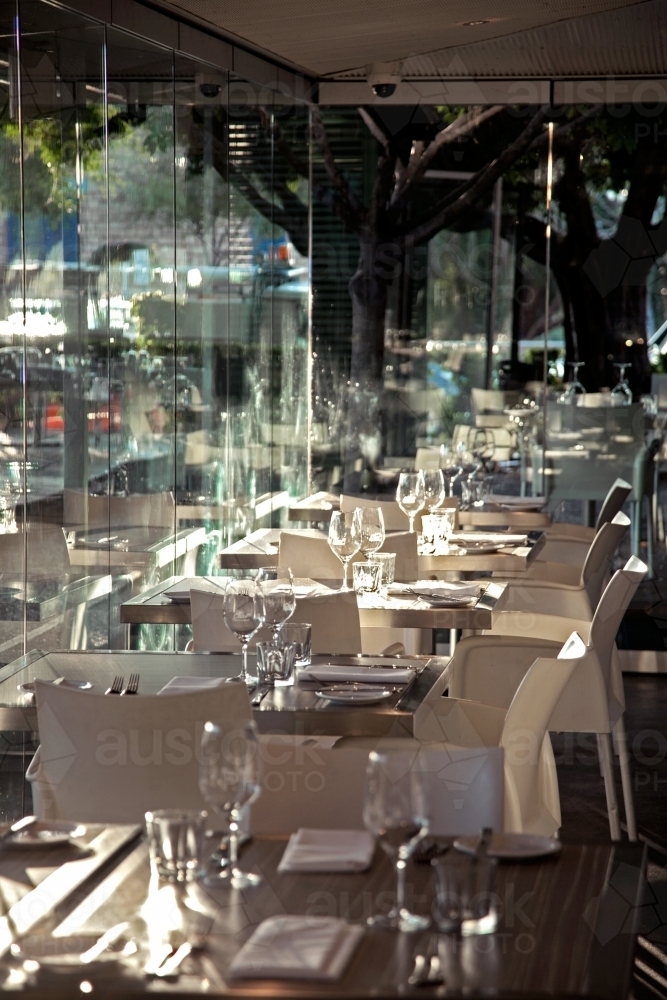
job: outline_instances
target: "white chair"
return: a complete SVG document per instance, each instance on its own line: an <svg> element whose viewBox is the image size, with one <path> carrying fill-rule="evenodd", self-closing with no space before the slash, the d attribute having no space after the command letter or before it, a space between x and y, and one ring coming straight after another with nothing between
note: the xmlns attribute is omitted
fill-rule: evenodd
<svg viewBox="0 0 667 1000"><path fill-rule="evenodd" d="M552 568L552 579L541 579L521 578L508 581L508 597L490 632L501 634L524 635L528 632L535 636L543 626L542 618L557 617L574 620L568 631L579 627L578 622L591 622L609 572L609 561L630 526L630 519L619 511L611 521L603 525L591 544L582 569L554 564L544 564ZM577 582L571 579L577 575Z"/></svg>
<svg viewBox="0 0 667 1000"><path fill-rule="evenodd" d="M553 835L560 825L560 808L555 765L546 723L585 646L574 639L562 653L562 659L536 660L515 697L510 710L441 696L446 682L444 674L415 713L415 738L345 737L334 744L322 737L295 743L285 736L264 741L265 793L253 806L252 828L258 832L287 833L301 825L347 827L360 826L366 761L370 751L410 750L430 773L431 802L441 809L434 832L445 834L462 828L478 833L484 807L490 809L485 825L509 831ZM505 800L502 816L499 809L500 796ZM499 765L502 753L503 778ZM437 768L438 754L443 766ZM476 800L479 812L471 804Z"/></svg>
<svg viewBox="0 0 667 1000"><path fill-rule="evenodd" d="M313 654L355 655L362 652L361 636L356 595L352 592L323 594L304 598L297 598L296 609L289 621L295 623L308 623L312 625L311 646ZM193 652L240 652L240 641L225 625L223 617L224 595L192 589L190 593L191 612L193 631ZM252 648L257 641L271 639L268 629L261 629L250 643Z"/></svg>
<svg viewBox="0 0 667 1000"><path fill-rule="evenodd" d="M163 527L175 531L175 504L173 492L102 496L94 495L81 491L66 489L64 493L64 524L69 527L103 528L138 527Z"/></svg>
<svg viewBox="0 0 667 1000"><path fill-rule="evenodd" d="M141 823L147 808L206 808L198 788L198 758L203 725L210 719L232 730L252 718L247 686L235 679L212 689L184 694L117 698L37 681L35 687L40 746L25 775L32 785L34 810L40 818L105 823Z"/></svg>
<svg viewBox="0 0 667 1000"><path fill-rule="evenodd" d="M352 496L341 494L340 499L340 510L344 513L351 513L358 507L370 507L382 510L385 527L386 531L408 531L409 525L409 519L403 512L396 501L380 501L373 499ZM415 522L416 530L420 530L421 518L421 513L416 516Z"/></svg>
<svg viewBox="0 0 667 1000"><path fill-rule="evenodd" d="M590 626L580 623L586 642L586 651L576 672L554 709L549 725L549 730L561 732L588 732L597 734L601 765L605 786L612 839L620 839L620 827L612 766L610 733L613 733L619 757L628 835L631 840L636 840L636 826L624 720L625 701L621 668L615 644L615 638L623 616L648 568L635 557L631 557L623 569L615 573L601 598ZM550 628L537 628L532 637L485 635L466 638L460 642L446 672L450 695L454 697L478 699L503 708L509 705L535 657L551 655L564 639L573 622L553 617Z"/></svg>
<svg viewBox="0 0 667 1000"><path fill-rule="evenodd" d="M259 834L287 834L304 827L351 829L363 827L363 802L368 756L371 749L407 751L413 754L412 766L424 774L429 800L430 830L434 835L449 836L476 834L485 826L502 831L504 821L503 752L499 747L466 749L425 745L409 738L385 738L381 740L341 738L331 747L332 739L322 738L301 739L288 736L263 736L260 745L264 770L262 794L252 806L251 830Z"/></svg>
<svg viewBox="0 0 667 1000"><path fill-rule="evenodd" d="M12 576L22 577L25 569L29 580L45 576L54 577L66 577L70 569L69 553L62 528L52 524L40 525L29 524L26 532L22 525L18 531L0 534L0 572ZM24 565L27 554L27 566Z"/></svg>
<svg viewBox="0 0 667 1000"><path fill-rule="evenodd" d="M329 581L342 579L342 565L329 546L326 535L319 533L306 533L302 531L280 531L278 565L289 567L295 577L308 577L315 580ZM396 553L395 580L402 582L415 581L418 576L417 533L398 531L387 535L380 551ZM363 561L365 557L362 553L358 553L351 562Z"/></svg>
<svg viewBox="0 0 667 1000"><path fill-rule="evenodd" d="M602 505L594 528L560 522L556 522L546 528L546 543L537 556L536 563L552 561L581 567L584 563L589 546L603 525L610 522L620 510L632 491L631 485L619 477L611 486ZM540 571L539 567L532 570L533 574Z"/></svg>

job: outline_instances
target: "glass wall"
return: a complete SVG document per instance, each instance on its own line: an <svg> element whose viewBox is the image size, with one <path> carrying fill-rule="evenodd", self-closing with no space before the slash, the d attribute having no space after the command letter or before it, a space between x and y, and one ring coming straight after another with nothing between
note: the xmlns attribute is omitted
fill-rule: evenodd
<svg viewBox="0 0 667 1000"><path fill-rule="evenodd" d="M119 647L127 643L160 649L184 640L169 628L140 627L130 637L119 616L120 603L174 575L217 574L217 551L252 529L284 521L290 501L305 495L308 486L309 380L309 122L307 109L288 97L39 0L0 4L0 115L0 665L35 647Z"/></svg>

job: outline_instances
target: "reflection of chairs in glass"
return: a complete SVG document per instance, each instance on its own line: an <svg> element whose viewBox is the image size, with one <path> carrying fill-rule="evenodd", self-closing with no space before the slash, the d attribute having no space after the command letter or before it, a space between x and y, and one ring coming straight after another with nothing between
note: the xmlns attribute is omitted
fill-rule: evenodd
<svg viewBox="0 0 667 1000"><path fill-rule="evenodd" d="M89 494L83 491L64 489L64 523L67 527L83 529L130 527L164 527L173 531L175 527L175 506L173 492L160 492L122 496Z"/></svg>
<svg viewBox="0 0 667 1000"><path fill-rule="evenodd" d="M517 405L522 394L518 391L489 390L473 388L471 391L471 400L473 413L476 415L495 414L503 414L506 409Z"/></svg>
<svg viewBox="0 0 667 1000"><path fill-rule="evenodd" d="M311 641L313 654L325 654L352 655L360 653L362 647L357 604L354 592L334 593L306 598L297 597L296 609L289 623L308 623L312 625ZM190 593L193 634L193 650L197 652L240 652L239 638L226 627L223 618L224 594L192 589ZM250 646L254 648L255 642L270 639L269 629L263 628L252 638Z"/></svg>
<svg viewBox="0 0 667 1000"><path fill-rule="evenodd" d="M203 691L165 695L143 695L137 698L111 698L99 693L38 683L36 695L38 724L41 744L25 775L32 784L34 811L40 818L129 823L142 822L147 808L204 808L198 785L198 746L204 722L212 718L233 730L252 716L245 684L225 684ZM180 733L171 753L167 741L158 763L154 757L157 735ZM101 734L109 734L106 758Z"/></svg>
<svg viewBox="0 0 667 1000"><path fill-rule="evenodd" d="M657 468L656 457L661 445L660 439L655 439L650 445L642 446L635 459L633 474L633 487L631 505L631 551L634 556L640 557L643 507L646 499L647 556L648 574L649 579L654 578L654 546L656 526L655 521L655 499L657 492Z"/></svg>

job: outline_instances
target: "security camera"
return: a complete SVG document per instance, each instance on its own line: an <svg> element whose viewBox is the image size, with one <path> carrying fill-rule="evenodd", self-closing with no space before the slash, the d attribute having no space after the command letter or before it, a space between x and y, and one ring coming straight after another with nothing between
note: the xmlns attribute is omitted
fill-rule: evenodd
<svg viewBox="0 0 667 1000"><path fill-rule="evenodd" d="M367 81L376 97L383 99L390 98L395 92L397 85L402 81L402 63L398 62L392 63L378 63L367 67Z"/></svg>
<svg viewBox="0 0 667 1000"><path fill-rule="evenodd" d="M222 89L217 76L213 74L205 73L197 73L195 80L199 93L204 100L219 103L219 96Z"/></svg>
<svg viewBox="0 0 667 1000"><path fill-rule="evenodd" d="M201 93L205 98L210 99L217 97L220 92L220 86L216 84L208 83L202 83L199 88Z"/></svg>

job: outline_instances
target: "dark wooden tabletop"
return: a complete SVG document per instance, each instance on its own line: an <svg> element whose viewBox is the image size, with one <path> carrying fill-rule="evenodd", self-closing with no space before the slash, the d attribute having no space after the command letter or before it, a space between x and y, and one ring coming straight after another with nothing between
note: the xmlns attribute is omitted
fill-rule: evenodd
<svg viewBox="0 0 667 1000"><path fill-rule="evenodd" d="M495 935L462 939L440 934L439 945L446 986L413 990L406 985L418 951L424 951L430 932L418 935L368 929L343 978L334 985L287 981L249 980L226 982L226 972L235 954L261 921L276 914L330 915L361 923L372 913L391 907L395 879L390 863L378 848L369 872L341 875L276 873L285 845L284 839L257 839L242 852L242 865L263 875L263 885L250 890L204 889L198 882L178 887L151 880L145 841L122 854L116 867L102 869L99 881L78 885L69 906L63 904L35 928L48 932L98 935L122 920L130 921L130 932L141 946L147 935L204 935L204 950L186 958L179 980L169 986L142 979L139 966L114 982L111 978L95 986L94 995L138 996L165 990L180 998L200 996L327 998L382 998L408 994L501 998L574 997L622 1000L627 995L644 880L644 853L642 844L564 845L561 854L548 860L499 865L495 887L502 915ZM431 866L411 863L407 874L408 902L417 912L429 913L435 896ZM52 976L48 990L27 986L23 992L31 997L74 996L72 980L63 992L54 989ZM0 855L0 875L4 874L4 855Z"/></svg>

